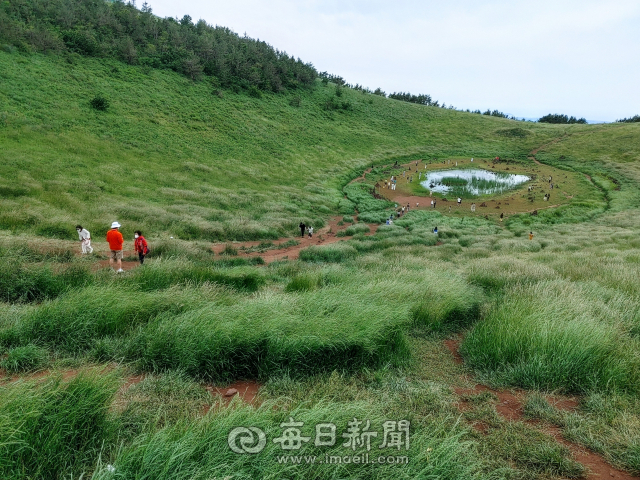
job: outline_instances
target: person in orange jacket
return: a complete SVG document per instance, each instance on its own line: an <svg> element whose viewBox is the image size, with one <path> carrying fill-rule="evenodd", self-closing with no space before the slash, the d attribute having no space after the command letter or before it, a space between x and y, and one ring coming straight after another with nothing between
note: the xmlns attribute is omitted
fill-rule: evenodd
<svg viewBox="0 0 640 480"><path fill-rule="evenodd" d="M114 265L117 265L116 273L123 273L122 262L123 251L122 251L124 240L122 235L118 230L121 226L116 220L111 224L111 229L107 232L106 239L109 244L111 252L111 257L109 261L111 266L115 270Z"/></svg>
<svg viewBox="0 0 640 480"><path fill-rule="evenodd" d="M135 242L134 240L134 250L138 254L141 266L144 261L145 256L149 253L148 245L146 241L140 230L136 230L134 233Z"/></svg>

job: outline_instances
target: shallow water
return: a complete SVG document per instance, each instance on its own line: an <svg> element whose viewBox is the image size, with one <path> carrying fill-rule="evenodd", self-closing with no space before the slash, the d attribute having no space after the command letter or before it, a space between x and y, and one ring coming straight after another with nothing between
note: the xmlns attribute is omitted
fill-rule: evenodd
<svg viewBox="0 0 640 480"><path fill-rule="evenodd" d="M444 194L452 193L458 195L471 195L475 196L500 193L510 190L530 180L530 177L524 175L495 172L479 169L455 169L453 170L440 170L428 172L425 180L420 183L424 188L433 192Z"/></svg>

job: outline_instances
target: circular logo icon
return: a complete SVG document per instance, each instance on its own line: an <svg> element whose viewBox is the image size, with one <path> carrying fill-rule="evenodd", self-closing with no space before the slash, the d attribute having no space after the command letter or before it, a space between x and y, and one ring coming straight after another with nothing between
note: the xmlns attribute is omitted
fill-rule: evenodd
<svg viewBox="0 0 640 480"><path fill-rule="evenodd" d="M266 434L261 429L254 427L236 427L228 434L228 445L232 451L241 454L256 454L262 451L266 445Z"/></svg>

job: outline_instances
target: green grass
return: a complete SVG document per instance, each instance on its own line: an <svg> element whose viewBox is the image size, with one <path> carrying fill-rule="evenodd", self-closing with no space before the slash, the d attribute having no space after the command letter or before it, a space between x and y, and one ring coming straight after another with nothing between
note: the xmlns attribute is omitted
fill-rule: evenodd
<svg viewBox="0 0 640 480"><path fill-rule="evenodd" d="M5 358L0 363L0 368L4 369L9 373L29 372L37 370L45 366L48 361L48 351L35 345L30 344L22 347L17 347L10 350Z"/></svg>
<svg viewBox="0 0 640 480"><path fill-rule="evenodd" d="M55 378L44 382L20 382L9 385L0 385L0 475L4 478L20 479L39 478L63 478L72 475L77 476L92 469L97 457L104 448L104 442L113 439L115 423L109 421L109 407L118 387L118 381L113 374L86 372L64 383Z"/></svg>
<svg viewBox="0 0 640 480"><path fill-rule="evenodd" d="M518 287L507 290L501 302L467 336L461 348L464 357L470 366L488 374L498 383L534 389L563 390L570 393L603 392L636 392L640 373L640 363L638 359L639 345L606 321L597 318L589 304L589 298L564 282L547 282L543 281L531 287Z"/></svg>
<svg viewBox="0 0 640 480"><path fill-rule="evenodd" d="M274 239L295 232L299 221L321 223L328 212L339 211L342 195L338 189L367 165L411 157L453 155L519 156L557 135L558 127L546 125L527 125L531 134L523 138L508 138L494 133L513 121L409 104L345 89L343 95L354 107L348 111L328 112L322 107L334 90L319 83L311 92L296 92L303 97L301 108L289 106L289 95L265 95L261 100L228 92L220 99L206 82L195 83L176 73L145 69L106 59L79 58L73 65L56 56L0 53L2 112L0 187L10 188L16 181L24 188L1 200L0 228L63 238L74 238L73 226L80 222L100 240L113 220L118 218L128 239L138 227L150 239L171 235L177 238L216 240ZM98 87L111 104L107 112L97 112L87 105ZM348 191L364 214L370 206L351 186ZM439 132L449 130L446 140Z"/></svg>
<svg viewBox="0 0 640 480"><path fill-rule="evenodd" d="M325 109L336 90L332 84L293 94L263 94L261 99L227 90L218 95L209 82L194 82L178 74L98 58L12 53L4 49L0 53L0 350L3 373L22 377L20 381L0 384L0 478L113 478L106 465L115 465L116 478L393 478L576 478L584 472L565 448L531 425L502 419L490 394L470 400L471 410L460 413L453 390L480 382L527 389L526 415L561 427L565 438L599 452L616 465L640 473L638 385L640 349L640 156L640 124L558 126L527 123L405 103L344 88L340 98L349 108ZM406 467L348 465L284 466L276 463L274 442L259 456L234 455L225 443L230 428L254 424L275 437L289 414L305 422L334 421L342 428L354 417L373 421L407 418L412 422L411 462ZM506 193L478 210L448 213L447 202L438 202L438 211L414 210L370 236L368 223L384 223L394 204L371 196L371 183L399 172L390 165L422 159L435 169L444 158L485 160L497 156L510 159L495 168L535 175L537 183L552 171L556 182L551 199L563 206L542 210L541 190ZM299 261L264 262L260 257L244 258L240 252L273 250L279 238L296 236L300 221L319 229L338 214L350 240L302 249ZM117 276L96 264L108 253L103 236L113 219L121 222L129 256L134 230L142 230L152 249L144 266ZM208 394L204 382L229 382L244 378L261 379L266 405L224 407ZM125 362L132 372L148 374L139 384L120 390L119 374L93 371L70 379L27 380L33 371L95 363L105 366ZM544 403L548 391L579 394L580 408L564 413ZM463 337L464 366L454 364L441 339L455 332ZM96 254L80 258L75 224L91 230ZM103 113L88 105L98 93L110 102ZM225 255L214 255L210 242L226 242ZM403 193L418 194L418 182L399 186ZM542 166L527 159L529 151L544 145L536 156ZM364 182L348 183L373 165ZM472 422L484 422L485 435L471 429ZM258 246L241 249L244 240L261 240ZM308 445L300 454L318 454Z"/></svg>

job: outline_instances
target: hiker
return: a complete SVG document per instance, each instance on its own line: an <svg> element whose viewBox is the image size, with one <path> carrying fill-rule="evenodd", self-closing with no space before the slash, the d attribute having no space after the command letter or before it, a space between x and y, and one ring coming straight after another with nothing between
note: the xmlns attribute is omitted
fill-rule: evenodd
<svg viewBox="0 0 640 480"><path fill-rule="evenodd" d="M532 240L534 236L532 232L530 230L529 236L529 240Z"/></svg>
<svg viewBox="0 0 640 480"><path fill-rule="evenodd" d="M419 202L416 202L416 208L420 207L419 206Z"/></svg>
<svg viewBox="0 0 640 480"><path fill-rule="evenodd" d="M146 240L140 231L138 230L134 232L134 252L138 253L139 259L141 266L144 262L144 257L147 255L149 251L148 246Z"/></svg>
<svg viewBox="0 0 640 480"><path fill-rule="evenodd" d="M436 236L438 233L438 228L437 226L433 229L433 232Z"/></svg>
<svg viewBox="0 0 640 480"><path fill-rule="evenodd" d="M107 232L106 239L109 244L111 255L109 262L111 266L115 271L115 265L117 265L116 273L123 273L122 264L122 260L123 254L122 249L124 241L122 234L118 231L121 226L116 220L111 224L111 229Z"/></svg>
<svg viewBox="0 0 640 480"><path fill-rule="evenodd" d="M386 225L390 225L390 220L388 217L386 220Z"/></svg>
<svg viewBox="0 0 640 480"><path fill-rule="evenodd" d="M405 211L405 209L404 205L401 210L402 212L403 215Z"/></svg>
<svg viewBox="0 0 640 480"><path fill-rule="evenodd" d="M431 207L434 208L434 200L431 200Z"/></svg>
<svg viewBox="0 0 640 480"><path fill-rule="evenodd" d="M475 159L471 158L471 162L475 161L473 160Z"/></svg>
<svg viewBox="0 0 640 480"><path fill-rule="evenodd" d="M300 222L299 227L301 231L301 236L304 237L305 229L306 229L306 225L302 222Z"/></svg>
<svg viewBox="0 0 640 480"><path fill-rule="evenodd" d="M79 239L81 243L82 254L91 253L93 252L93 248L91 246L91 241L90 232L85 229L80 225L76 225L76 229L79 235Z"/></svg>
<svg viewBox="0 0 640 480"><path fill-rule="evenodd" d="M433 205L435 210L436 206L436 201L434 198L434 204Z"/></svg>
<svg viewBox="0 0 640 480"><path fill-rule="evenodd" d="M313 228L314 227L310 226L308 228L308 234L309 238L312 238L313 232Z"/></svg>
<svg viewBox="0 0 640 480"><path fill-rule="evenodd" d="M452 208L450 204L449 206L449 213L451 213L451 208Z"/></svg>
<svg viewBox="0 0 640 480"><path fill-rule="evenodd" d="M407 207L407 213L410 209L410 204L408 201L407 205L406 209Z"/></svg>
<svg viewBox="0 0 640 480"><path fill-rule="evenodd" d="M500 215L500 219L501 223L503 221L504 213L501 213Z"/></svg>
<svg viewBox="0 0 640 480"><path fill-rule="evenodd" d="M461 206L461 201L463 200L459 197L458 196L457 202L458 206Z"/></svg>
<svg viewBox="0 0 640 480"><path fill-rule="evenodd" d="M472 203L471 207L471 211L474 212L476 211L476 204L474 203Z"/></svg>

